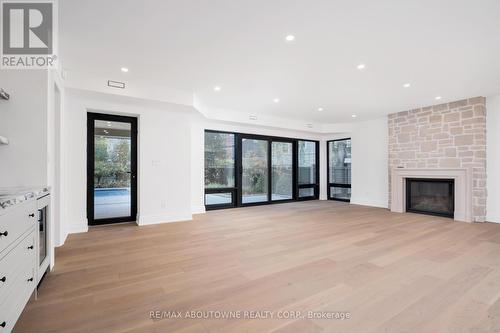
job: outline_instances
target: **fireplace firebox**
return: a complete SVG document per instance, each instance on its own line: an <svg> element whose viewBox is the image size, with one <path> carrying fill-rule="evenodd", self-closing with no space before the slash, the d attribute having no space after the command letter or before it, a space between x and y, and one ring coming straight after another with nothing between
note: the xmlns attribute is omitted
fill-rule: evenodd
<svg viewBox="0 0 500 333"><path fill-rule="evenodd" d="M454 179L435 179L413 178L406 178L406 211L410 212L449 217L454 218Z"/></svg>

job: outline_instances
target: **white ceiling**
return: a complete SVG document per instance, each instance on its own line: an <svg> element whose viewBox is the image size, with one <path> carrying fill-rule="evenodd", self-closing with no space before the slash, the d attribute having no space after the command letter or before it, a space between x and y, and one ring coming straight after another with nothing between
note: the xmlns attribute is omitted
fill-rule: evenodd
<svg viewBox="0 0 500 333"><path fill-rule="evenodd" d="M336 1L332 0L210 0L142 0L63 0L59 2L60 18L60 55L67 70L113 79L166 86L196 93L207 106L239 112L327 123L352 121L351 114L358 114L357 121L411 108L480 95L500 94L500 0L421 0L417 1L379 0ZM296 36L295 42L287 43L284 37L290 33ZM362 72L356 68L361 62L367 65ZM222 86L221 92L213 92L214 85ZM128 73L121 73L120 67L130 68ZM411 82L411 88L402 88L405 82ZM434 96L442 96L442 101L436 101ZM272 102L277 96L281 103ZM318 107L324 108L324 112L317 112Z"/></svg>

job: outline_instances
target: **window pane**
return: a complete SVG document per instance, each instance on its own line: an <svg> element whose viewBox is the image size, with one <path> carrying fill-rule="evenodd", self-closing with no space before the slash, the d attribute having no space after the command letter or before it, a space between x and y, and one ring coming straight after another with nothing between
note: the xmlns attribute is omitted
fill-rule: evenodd
<svg viewBox="0 0 500 333"><path fill-rule="evenodd" d="M228 192L230 193L216 193L206 194L205 197L205 205L216 205L231 204L232 202L232 193Z"/></svg>
<svg viewBox="0 0 500 333"><path fill-rule="evenodd" d="M299 197L313 197L315 193L314 192L314 188L300 188L299 191Z"/></svg>
<svg viewBox="0 0 500 333"><path fill-rule="evenodd" d="M299 178L298 180L299 184L316 184L316 143L309 141L298 141Z"/></svg>
<svg viewBox="0 0 500 333"><path fill-rule="evenodd" d="M282 142L272 142L272 200L284 200L293 198L293 147L292 143Z"/></svg>
<svg viewBox="0 0 500 333"><path fill-rule="evenodd" d="M351 194L351 188L335 187L330 187L330 198L335 199L346 200L350 200Z"/></svg>
<svg viewBox="0 0 500 333"><path fill-rule="evenodd" d="M227 133L205 132L205 188L227 188L235 186L235 159L234 138L234 134Z"/></svg>
<svg viewBox="0 0 500 333"><path fill-rule="evenodd" d="M268 140L242 139L242 167L243 171L242 178L242 203L251 203L268 201Z"/></svg>
<svg viewBox="0 0 500 333"><path fill-rule="evenodd" d="M329 142L329 182L339 184L351 184L351 139Z"/></svg>
<svg viewBox="0 0 500 333"><path fill-rule="evenodd" d="M131 130L131 124L123 122L95 120L94 127L95 134L94 139L94 219L116 218L121 217L127 217L131 215L131 141L132 137Z"/></svg>

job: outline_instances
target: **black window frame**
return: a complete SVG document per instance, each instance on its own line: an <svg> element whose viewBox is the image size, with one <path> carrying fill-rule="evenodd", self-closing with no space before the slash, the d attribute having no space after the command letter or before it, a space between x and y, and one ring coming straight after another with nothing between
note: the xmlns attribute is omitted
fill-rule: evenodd
<svg viewBox="0 0 500 333"><path fill-rule="evenodd" d="M234 134L235 159L234 163L235 171L235 187L223 188L204 188L204 202L206 210L211 210L262 205L276 204L290 202L308 200L315 200L319 199L319 186L320 182L319 165L319 160L320 142L315 140L254 134L205 129L204 134L208 132L213 133ZM249 203L242 203L242 149L241 145L244 138L247 139L266 140L268 143L268 169L269 173L268 182L268 201ZM292 143L293 161L293 188L292 199L276 200L272 200L272 142L285 142ZM298 141L314 142L316 146L316 183L298 185ZM206 195L214 193L232 193L232 204L206 205ZM314 195L306 197L299 198L299 188L314 188Z"/></svg>
<svg viewBox="0 0 500 333"><path fill-rule="evenodd" d="M234 151L234 178L235 176L234 183L235 185L232 187L208 188L204 187L204 201L205 209L208 210L217 209L232 208L236 207L237 197L237 188L238 180L236 170L238 170L237 163L238 165L238 152L237 141L235 133L225 131L205 130L204 133L204 140L206 132L213 133L232 134L234 142L233 141ZM215 194L217 193L231 193L231 203L227 204L220 204L206 205L206 194ZM204 158L204 176L205 174L205 156ZM204 147L204 157L205 155L205 145ZM205 187L205 181L204 184Z"/></svg>
<svg viewBox="0 0 500 333"><path fill-rule="evenodd" d="M327 153L326 157L327 169L327 196L328 200L340 201L345 202L349 202L352 200L350 199L336 198L331 196L331 187L346 188L351 188L352 190L352 178L351 179L351 183L349 184L339 183L335 183L331 182L330 175L330 143L349 140L351 141L351 148L352 150L352 140L349 136L348 138L336 139L327 141L326 149ZM352 162L351 164L351 173L352 171ZM351 150L351 155L352 155L352 151ZM351 176L352 177L352 173Z"/></svg>
<svg viewBox="0 0 500 333"><path fill-rule="evenodd" d="M87 197L87 215L88 225L93 226L99 225L137 221L138 205L138 117L111 114L107 114L92 112L87 112L87 181L86 179L87 187L86 191ZM94 182L95 154L95 120L122 122L131 123L131 169L129 172L131 175L131 209L130 216L95 219L94 204Z"/></svg>
<svg viewBox="0 0 500 333"><path fill-rule="evenodd" d="M319 181L320 177L319 170L320 156L319 158L320 150L320 146L318 141L310 140L299 139L296 143L297 147L296 150L297 150L295 158L297 173L296 171L297 193L297 200L301 201L308 200L315 200L319 199ZM299 184L298 182L299 172L298 167L299 169L299 150L298 143L299 141L312 142L316 143L315 150L315 155L316 175L314 183L304 184ZM300 197L300 190L305 188L313 188L313 195L311 196Z"/></svg>

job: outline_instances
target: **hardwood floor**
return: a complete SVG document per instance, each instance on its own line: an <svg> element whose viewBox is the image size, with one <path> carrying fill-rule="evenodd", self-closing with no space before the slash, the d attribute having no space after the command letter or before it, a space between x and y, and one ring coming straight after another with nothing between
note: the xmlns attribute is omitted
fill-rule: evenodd
<svg viewBox="0 0 500 333"><path fill-rule="evenodd" d="M469 224L436 217L412 214L395 214L385 210L336 202L314 201L216 211L194 217L194 221L142 227L121 225L92 228L88 233L69 236L65 245L57 250L55 268L45 279L39 291L38 300L30 302L15 328L16 332L295 332L500 332L500 224ZM273 319L150 319L150 311L162 311L180 311L184 317L186 311L199 310L207 316L212 311L250 311L273 311ZM308 318L309 311L348 312L350 320ZM298 310L301 318L277 319L278 314L287 315Z"/></svg>

